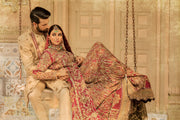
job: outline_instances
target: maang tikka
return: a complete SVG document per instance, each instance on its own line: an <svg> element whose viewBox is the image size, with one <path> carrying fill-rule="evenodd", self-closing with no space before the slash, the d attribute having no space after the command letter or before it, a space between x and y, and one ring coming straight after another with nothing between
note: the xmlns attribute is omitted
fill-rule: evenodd
<svg viewBox="0 0 180 120"><path fill-rule="evenodd" d="M54 32L58 32L59 29L55 24L54 28Z"/></svg>

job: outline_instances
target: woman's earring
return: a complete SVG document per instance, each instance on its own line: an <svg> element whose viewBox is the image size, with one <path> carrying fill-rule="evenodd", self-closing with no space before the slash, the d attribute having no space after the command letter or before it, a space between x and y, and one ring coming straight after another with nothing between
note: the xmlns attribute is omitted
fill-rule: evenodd
<svg viewBox="0 0 180 120"><path fill-rule="evenodd" d="M49 44L48 48L51 48L51 44L49 36L48 39L48 44Z"/></svg>
<svg viewBox="0 0 180 120"><path fill-rule="evenodd" d="M60 49L64 48L62 49L66 50L64 44L64 42L62 42L62 47L61 45L62 48Z"/></svg>

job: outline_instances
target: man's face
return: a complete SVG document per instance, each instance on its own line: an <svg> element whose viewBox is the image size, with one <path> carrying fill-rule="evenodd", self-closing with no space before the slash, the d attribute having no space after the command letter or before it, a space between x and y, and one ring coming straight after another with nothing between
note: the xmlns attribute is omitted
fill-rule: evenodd
<svg viewBox="0 0 180 120"><path fill-rule="evenodd" d="M39 32L43 33L47 33L49 28L48 23L49 23L49 19L40 19L39 18L40 22L39 24L36 24L36 30Z"/></svg>

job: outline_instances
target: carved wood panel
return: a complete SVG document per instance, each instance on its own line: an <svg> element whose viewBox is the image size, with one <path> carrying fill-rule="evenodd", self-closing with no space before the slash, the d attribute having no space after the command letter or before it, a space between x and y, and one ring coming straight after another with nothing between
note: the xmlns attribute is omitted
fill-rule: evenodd
<svg viewBox="0 0 180 120"><path fill-rule="evenodd" d="M106 45L108 45L108 29L107 31L108 26L107 21L108 23L109 17L107 11L107 5L106 0L93 1L87 0L86 1L82 0L70 0L69 3L70 8L69 11L69 37L71 45L76 54L80 55L85 56L88 51L92 46L94 43L98 41L103 43Z"/></svg>

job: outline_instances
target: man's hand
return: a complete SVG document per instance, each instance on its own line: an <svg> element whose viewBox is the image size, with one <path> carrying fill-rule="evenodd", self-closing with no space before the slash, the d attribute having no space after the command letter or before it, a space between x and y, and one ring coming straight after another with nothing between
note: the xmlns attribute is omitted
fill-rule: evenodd
<svg viewBox="0 0 180 120"><path fill-rule="evenodd" d="M61 69L57 71L57 78L60 79L65 79L69 78L68 72L66 68L61 68Z"/></svg>

